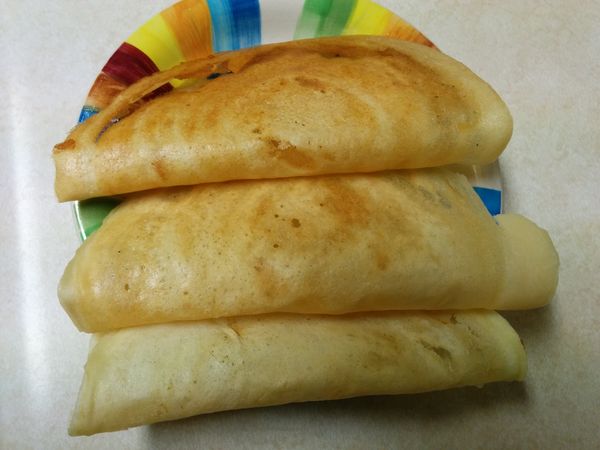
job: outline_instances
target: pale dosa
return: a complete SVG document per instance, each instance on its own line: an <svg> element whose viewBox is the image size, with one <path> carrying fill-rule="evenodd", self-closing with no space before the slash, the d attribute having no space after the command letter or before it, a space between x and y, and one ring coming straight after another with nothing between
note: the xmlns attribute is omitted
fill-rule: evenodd
<svg viewBox="0 0 600 450"><path fill-rule="evenodd" d="M270 315L130 328L94 336L81 389L69 431L73 435L87 435L218 411L308 401L336 399L368 395L415 393L499 381L522 380L526 372L526 356L518 335L504 319L493 311L468 311L470 312L382 313L342 316Z"/></svg>
<svg viewBox="0 0 600 450"><path fill-rule="evenodd" d="M512 133L512 119L506 106L492 88L463 65L438 51L425 46L384 37L346 36L281 43L217 55L206 59L189 62L142 80L119 95L110 106L75 129L54 151L57 196L62 201L118 194L162 187L242 179L274 178L321 174L367 172L391 169L432 167L455 163L482 164L493 162L505 147ZM137 101L173 78L199 80L187 88L177 90L146 102ZM121 121L110 126L115 117Z"/></svg>
<svg viewBox="0 0 600 450"><path fill-rule="evenodd" d="M338 314L361 311L436 309L518 309L542 306L551 299L557 280L558 257L547 233L520 215L490 216L464 176L442 169L421 170L218 183L138 193L113 210L99 230L81 246L67 267L59 287L60 301L80 331L93 332L145 324L275 312Z"/></svg>

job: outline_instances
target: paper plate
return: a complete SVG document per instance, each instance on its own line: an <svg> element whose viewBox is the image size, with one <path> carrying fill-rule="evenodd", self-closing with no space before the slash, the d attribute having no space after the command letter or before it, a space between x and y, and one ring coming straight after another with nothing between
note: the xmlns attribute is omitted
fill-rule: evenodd
<svg viewBox="0 0 600 450"><path fill-rule="evenodd" d="M117 94L140 78L171 67L183 61L198 58L212 53L295 39L325 36L357 34L384 35L415 42L435 48L434 44L411 25L385 8L369 0L233 0L184 0L174 4L149 20L134 32L111 56L94 82L80 115L79 122L84 121L108 105ZM501 213L501 187L498 167L497 163L484 167L463 168L491 214ZM80 234L83 240L99 228L108 212L118 204L118 199L100 198L75 203L74 209ZM169 85L163 86L157 94L177 88L176 80Z"/></svg>

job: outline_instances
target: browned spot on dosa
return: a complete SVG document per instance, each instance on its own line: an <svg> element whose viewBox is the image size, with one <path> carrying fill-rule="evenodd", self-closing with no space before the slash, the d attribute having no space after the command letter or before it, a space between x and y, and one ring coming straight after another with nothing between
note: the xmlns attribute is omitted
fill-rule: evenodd
<svg viewBox="0 0 600 450"><path fill-rule="evenodd" d="M278 274L274 267L263 257L258 257L254 265L254 268L256 276L256 280L261 293L268 299L272 299L282 290L282 286L284 282L280 274Z"/></svg>
<svg viewBox="0 0 600 450"><path fill-rule="evenodd" d="M341 178L329 177L331 178L324 178L322 182L326 195L324 203L337 219L343 224L364 224L368 222L369 218L369 209L367 205L367 201L361 193L352 187Z"/></svg>
<svg viewBox="0 0 600 450"><path fill-rule="evenodd" d="M167 177L167 172L164 161L159 159L152 162L152 165L159 177L164 181Z"/></svg>
<svg viewBox="0 0 600 450"><path fill-rule="evenodd" d="M321 81L315 78L309 78L302 76L298 76L294 78L298 83L301 86L314 89L319 91L322 93L326 93L326 88L325 84Z"/></svg>
<svg viewBox="0 0 600 450"><path fill-rule="evenodd" d="M376 264L378 268L382 271L384 271L388 268L390 261L389 255L383 251L381 250L376 250L375 253Z"/></svg>
<svg viewBox="0 0 600 450"><path fill-rule="evenodd" d="M61 143L56 145L54 148L54 153L59 153L66 150L71 150L75 149L76 145L76 144L75 140L71 139L67 139L67 140Z"/></svg>
<svg viewBox="0 0 600 450"><path fill-rule="evenodd" d="M287 141L281 140L274 138L267 138L263 140L268 146L268 155L293 167L307 169L311 169L315 167L315 162L313 158L299 149L294 145Z"/></svg>

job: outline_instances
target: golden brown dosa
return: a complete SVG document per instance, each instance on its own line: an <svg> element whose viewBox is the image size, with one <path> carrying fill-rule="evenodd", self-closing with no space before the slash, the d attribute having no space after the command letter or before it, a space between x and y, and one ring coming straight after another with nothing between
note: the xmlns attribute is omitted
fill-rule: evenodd
<svg viewBox="0 0 600 450"><path fill-rule="evenodd" d="M365 395L413 393L499 381L522 380L526 371L526 356L518 335L501 316L491 311L471 311L467 312L393 313L364 314L345 316L267 315L206 321L136 327L94 336L78 400L69 430L70 435L87 435L216 411L308 401L345 398Z"/></svg>
<svg viewBox="0 0 600 450"><path fill-rule="evenodd" d="M454 163L483 164L494 161L505 147L512 133L512 120L506 106L492 88L459 62L431 48L390 38L370 36L346 36L281 43L217 55L203 60L192 61L142 80L119 95L109 107L76 128L54 151L57 196L62 201L118 194L160 187L242 179L274 178L321 174L367 172L391 169L431 167ZM169 93L139 105L142 97L173 78L198 78L196 85ZM224 75L208 80L207 76L215 73ZM113 118L121 119L110 127Z"/></svg>
<svg viewBox="0 0 600 450"><path fill-rule="evenodd" d="M442 169L421 170L218 183L139 193L117 207L105 220L101 228L83 244L67 267L59 288L60 301L80 330L93 332L144 324L276 312L339 314L360 311L423 309L518 309L542 306L552 297L556 284L558 259L547 233L520 216L497 216L498 225L484 207L464 176Z"/></svg>

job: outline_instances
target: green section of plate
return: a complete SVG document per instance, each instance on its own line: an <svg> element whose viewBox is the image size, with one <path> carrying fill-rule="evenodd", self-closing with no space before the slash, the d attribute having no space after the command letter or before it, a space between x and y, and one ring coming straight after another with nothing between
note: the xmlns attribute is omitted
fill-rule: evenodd
<svg viewBox="0 0 600 450"><path fill-rule="evenodd" d="M82 240L86 239L101 226L104 219L112 209L116 207L121 201L120 199L107 197L105 198L98 198L77 202L74 207L77 221L79 225L79 229ZM80 214L83 209L86 214Z"/></svg>
<svg viewBox="0 0 600 450"><path fill-rule="evenodd" d="M298 22L294 36L294 39L300 39L316 37L341 35L355 5L355 1L323 0L306 0L304 6L301 17Z"/></svg>

